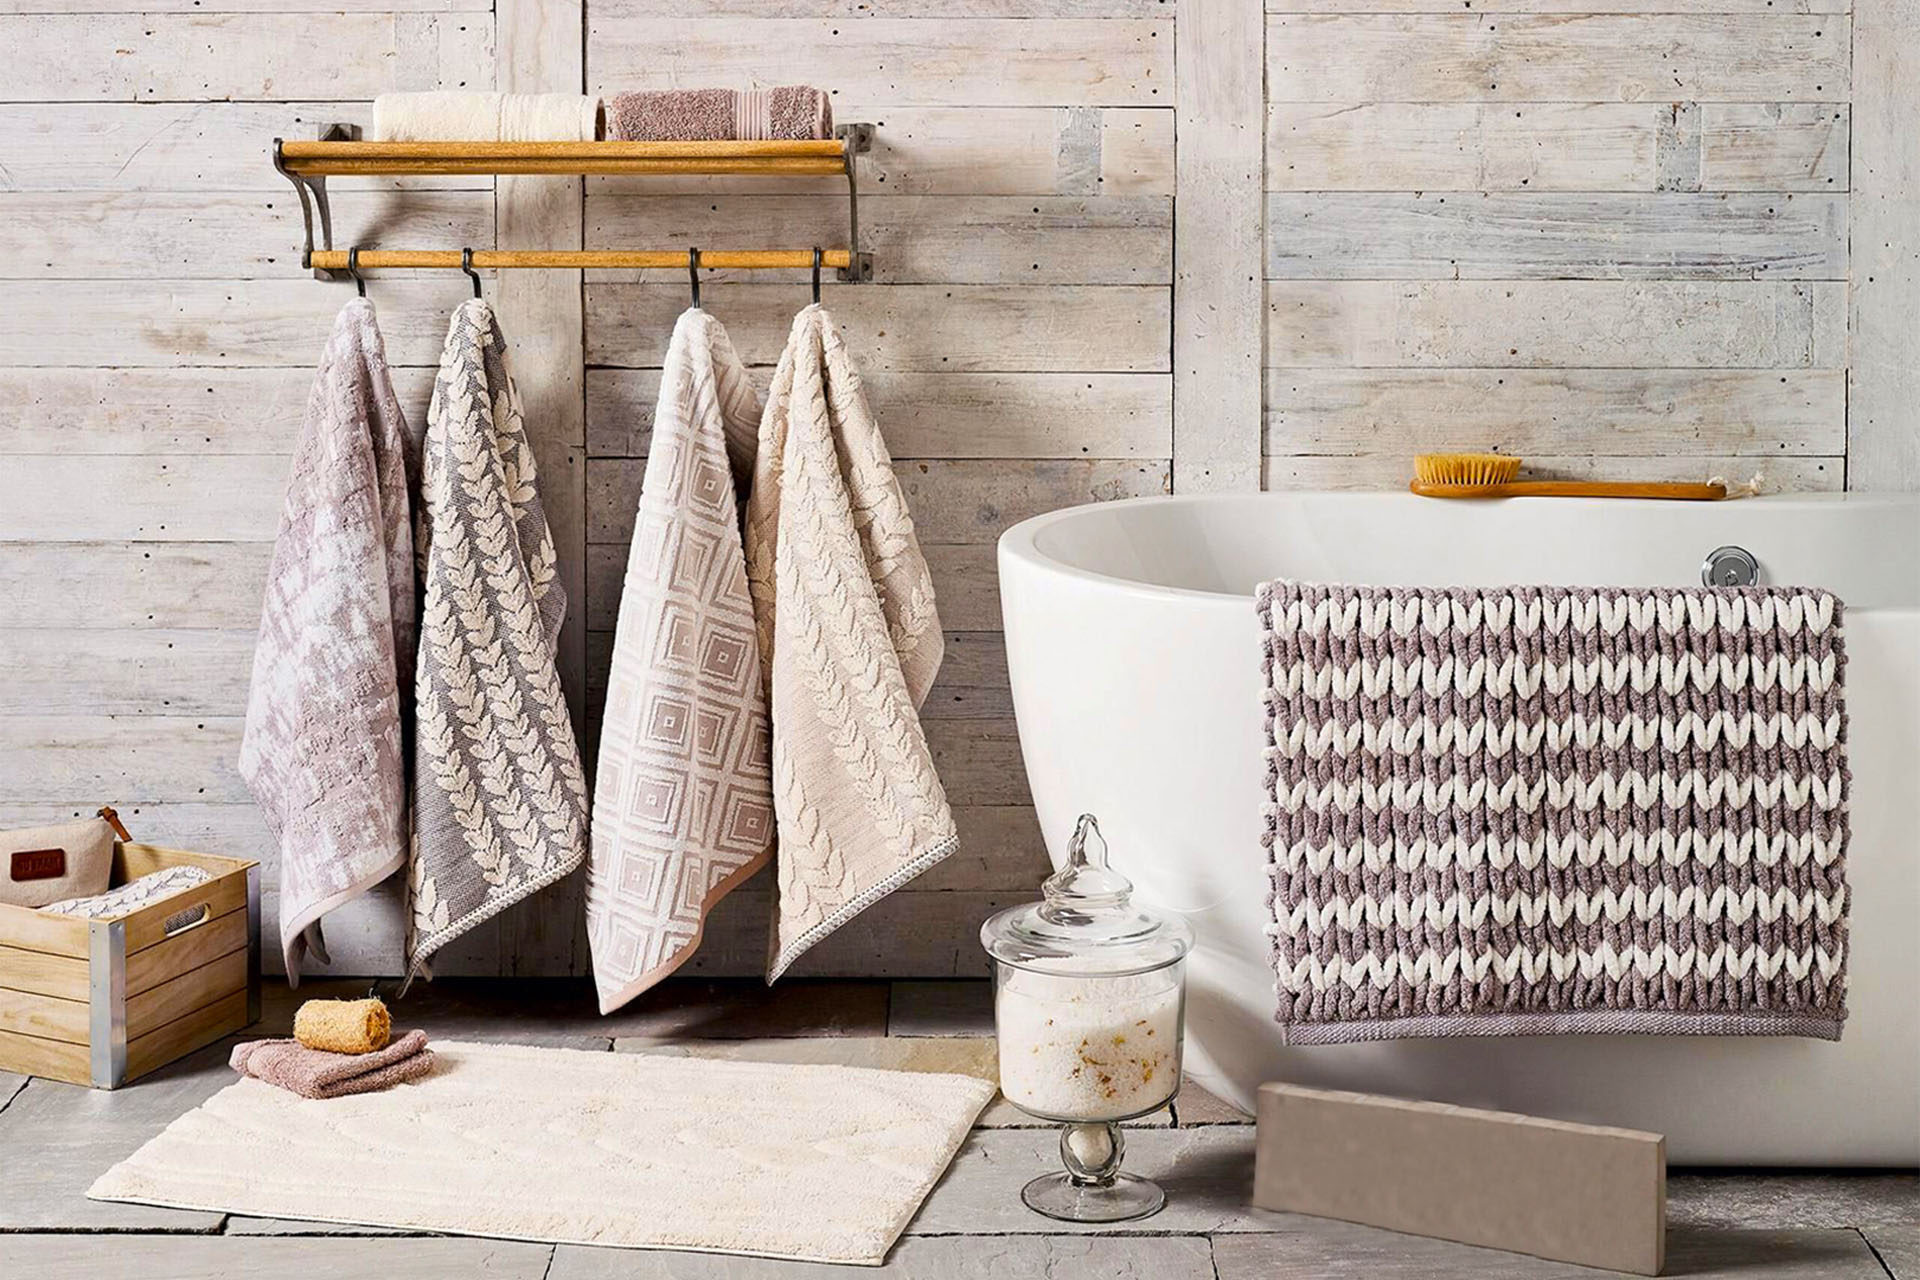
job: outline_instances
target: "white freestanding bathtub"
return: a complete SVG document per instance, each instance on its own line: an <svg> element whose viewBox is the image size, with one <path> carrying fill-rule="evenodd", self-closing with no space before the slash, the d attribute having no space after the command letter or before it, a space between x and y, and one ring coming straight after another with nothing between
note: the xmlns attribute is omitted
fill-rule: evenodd
<svg viewBox="0 0 1920 1280"><path fill-rule="evenodd" d="M1188 1006L1188 1070L1204 1085L1247 1108L1260 1082L1284 1079L1662 1131L1674 1162L1897 1165L1920 1164L1920 498L1904 496L1778 497L1711 503L1573 499L1441 501L1396 494L1296 494L1153 498L1074 508L1030 519L1004 533L998 561L1012 687L1030 788L1056 864L1079 812L1097 813L1115 861L1149 902L1184 913L1196 930ZM1697 585L1705 555L1730 544L1758 558L1761 583L1826 586L1845 600L1851 789L1849 1019L1839 1043L1790 1038L1597 1036L1416 1040L1315 1047L1283 1047L1275 1024L1262 827L1262 718L1254 586L1272 577L1385 585Z"/></svg>

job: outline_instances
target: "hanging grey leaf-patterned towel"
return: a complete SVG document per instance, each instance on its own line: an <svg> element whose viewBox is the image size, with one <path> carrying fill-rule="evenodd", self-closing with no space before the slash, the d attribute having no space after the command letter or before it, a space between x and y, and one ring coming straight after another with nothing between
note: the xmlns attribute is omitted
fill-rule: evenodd
<svg viewBox="0 0 1920 1280"><path fill-rule="evenodd" d="M1268 796L1277 1017L1292 1044L1423 1036L1594 1033L1796 1035L1838 1039L1845 1016L1847 789L1841 602L1818 589L1394 588L1277 582L1258 591L1266 676Z"/></svg>
<svg viewBox="0 0 1920 1280"><path fill-rule="evenodd" d="M470 299L453 316L433 393L425 449L421 507L416 534L424 597L419 650L414 761L415 829L409 879L408 976L425 972L431 955L449 941L577 868L585 856L587 797L580 757L555 664L555 644L566 608L517 394L505 368L505 342L487 303Z"/></svg>
<svg viewBox="0 0 1920 1280"><path fill-rule="evenodd" d="M941 663L943 643L930 577L887 450L841 337L824 309L814 304L797 315L774 377L759 434L746 540L748 571L771 710L779 904L769 968L770 982L814 945L874 902L950 854L959 841L918 713Z"/></svg>
<svg viewBox="0 0 1920 1280"><path fill-rule="evenodd" d="M690 309L675 326L666 358L619 612L597 763L588 887L588 929L600 1009L609 1013L660 981L694 954L710 907L767 862L774 840L767 714L736 492L751 475L760 402L722 326L703 310Z"/></svg>
<svg viewBox="0 0 1920 1280"><path fill-rule="evenodd" d="M413 676L416 601L409 497L417 450L394 392L372 304L356 298L341 310L314 380L296 450L268 577L238 764L279 848L279 925L286 972L294 986L307 951L327 963L320 918L401 868L407 855L407 810L402 719Z"/></svg>

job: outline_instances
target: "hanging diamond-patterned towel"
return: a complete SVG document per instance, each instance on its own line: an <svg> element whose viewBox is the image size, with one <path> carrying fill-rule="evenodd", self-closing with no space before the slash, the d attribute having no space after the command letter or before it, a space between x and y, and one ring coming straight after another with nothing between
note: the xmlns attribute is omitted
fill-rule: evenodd
<svg viewBox="0 0 1920 1280"><path fill-rule="evenodd" d="M1278 582L1259 591L1266 671L1268 809L1278 1019L1290 1042L1303 1044L1413 1036L1610 1032L1838 1036L1845 1016L1847 783L1841 602L1825 591L1799 589L1381 588Z"/></svg>
<svg viewBox="0 0 1920 1280"><path fill-rule="evenodd" d="M269 572L238 766L279 845L279 923L286 972L294 986L307 951L326 964L321 918L401 868L406 858L408 818L401 713L413 680L415 591L409 489L416 448L394 392L372 304L356 298L341 310L310 391Z"/></svg>
<svg viewBox="0 0 1920 1280"><path fill-rule="evenodd" d="M698 308L681 315L666 357L619 612L596 772L588 892L589 935L601 1011L611 1013L691 958L710 907L769 860L774 836L767 715L736 493L750 477L761 406L721 324Z"/></svg>
<svg viewBox="0 0 1920 1280"><path fill-rule="evenodd" d="M748 512L747 558L764 672L770 686L780 899L769 967L770 980L853 916L951 853L959 841L918 713L941 663L943 643L930 576L882 436L868 406L861 380L831 318L817 303L799 312L775 373L761 427Z"/></svg>
<svg viewBox="0 0 1920 1280"><path fill-rule="evenodd" d="M409 880L408 975L426 972L431 955L447 942L576 869L585 858L588 792L555 661L555 645L566 607L517 393L506 371L504 341L489 305L478 299L464 302L453 316L431 402L416 541L424 592L417 681L414 764L415 828Z"/></svg>

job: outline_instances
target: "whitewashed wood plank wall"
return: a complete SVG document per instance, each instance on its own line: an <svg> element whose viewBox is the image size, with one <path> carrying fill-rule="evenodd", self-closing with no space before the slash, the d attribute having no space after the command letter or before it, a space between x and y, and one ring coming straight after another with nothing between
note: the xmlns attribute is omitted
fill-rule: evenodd
<svg viewBox="0 0 1920 1280"><path fill-rule="evenodd" d="M1265 481L1268 488L1390 486L1406 479L1410 452L1494 449L1521 455L1535 474L1746 481L1758 474L1770 489L1840 489L1848 483L1848 302L1852 35L1847 0L1643 0L1599 6L1596 0L1483 0L1468 7L1426 0L1268 0Z"/></svg>
<svg viewBox="0 0 1920 1280"><path fill-rule="evenodd" d="M981 971L974 929L987 910L1028 895L1045 867L1011 718L992 544L1010 522L1056 505L1180 489L1400 485L1415 449L1506 448L1551 474L1765 477L1782 489L1920 485L1911 342L1920 296L1911 232L1920 202L1906 131L1915 84L1911 6L1893 1L1607 0L1359 0L1130 0L458 0L0 0L0 39L17 52L0 105L0 669L0 826L120 804L142 837L246 855L266 853L265 835L233 767L264 570L309 372L347 290L299 271L297 203L267 162L267 140L338 119L368 123L374 93L431 86L580 90L808 80L832 90L837 118L879 128L862 168L862 220L877 282L826 293L860 358L933 563L950 649L927 723L963 832L963 851L818 950L810 971L925 976ZM672 273L523 274L491 283L530 400L575 602L563 666L591 750L663 346L686 286ZM673 247L839 243L845 196L835 180L337 180L340 242ZM529 904L456 945L444 973L578 973L584 962L574 891ZM422 415L447 316L468 288L459 275L396 273L371 284L408 411ZM712 276L704 300L764 377L807 290L803 275ZM693 973L755 973L763 961L766 891L755 887L721 909ZM397 964L398 906L389 893L330 922L341 972L391 972Z"/></svg>

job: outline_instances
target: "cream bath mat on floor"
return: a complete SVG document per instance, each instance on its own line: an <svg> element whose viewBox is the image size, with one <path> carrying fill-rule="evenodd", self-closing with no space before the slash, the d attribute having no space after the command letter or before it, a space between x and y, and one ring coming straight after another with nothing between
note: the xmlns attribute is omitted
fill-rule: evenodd
<svg viewBox="0 0 1920 1280"><path fill-rule="evenodd" d="M183 1116L92 1185L88 1197L192 1209L552 1242L750 1254L797 1260L879 1265L994 1094L993 1085L968 1076L436 1041L437 1067L430 1077L383 1092L314 1102L245 1078Z"/></svg>

